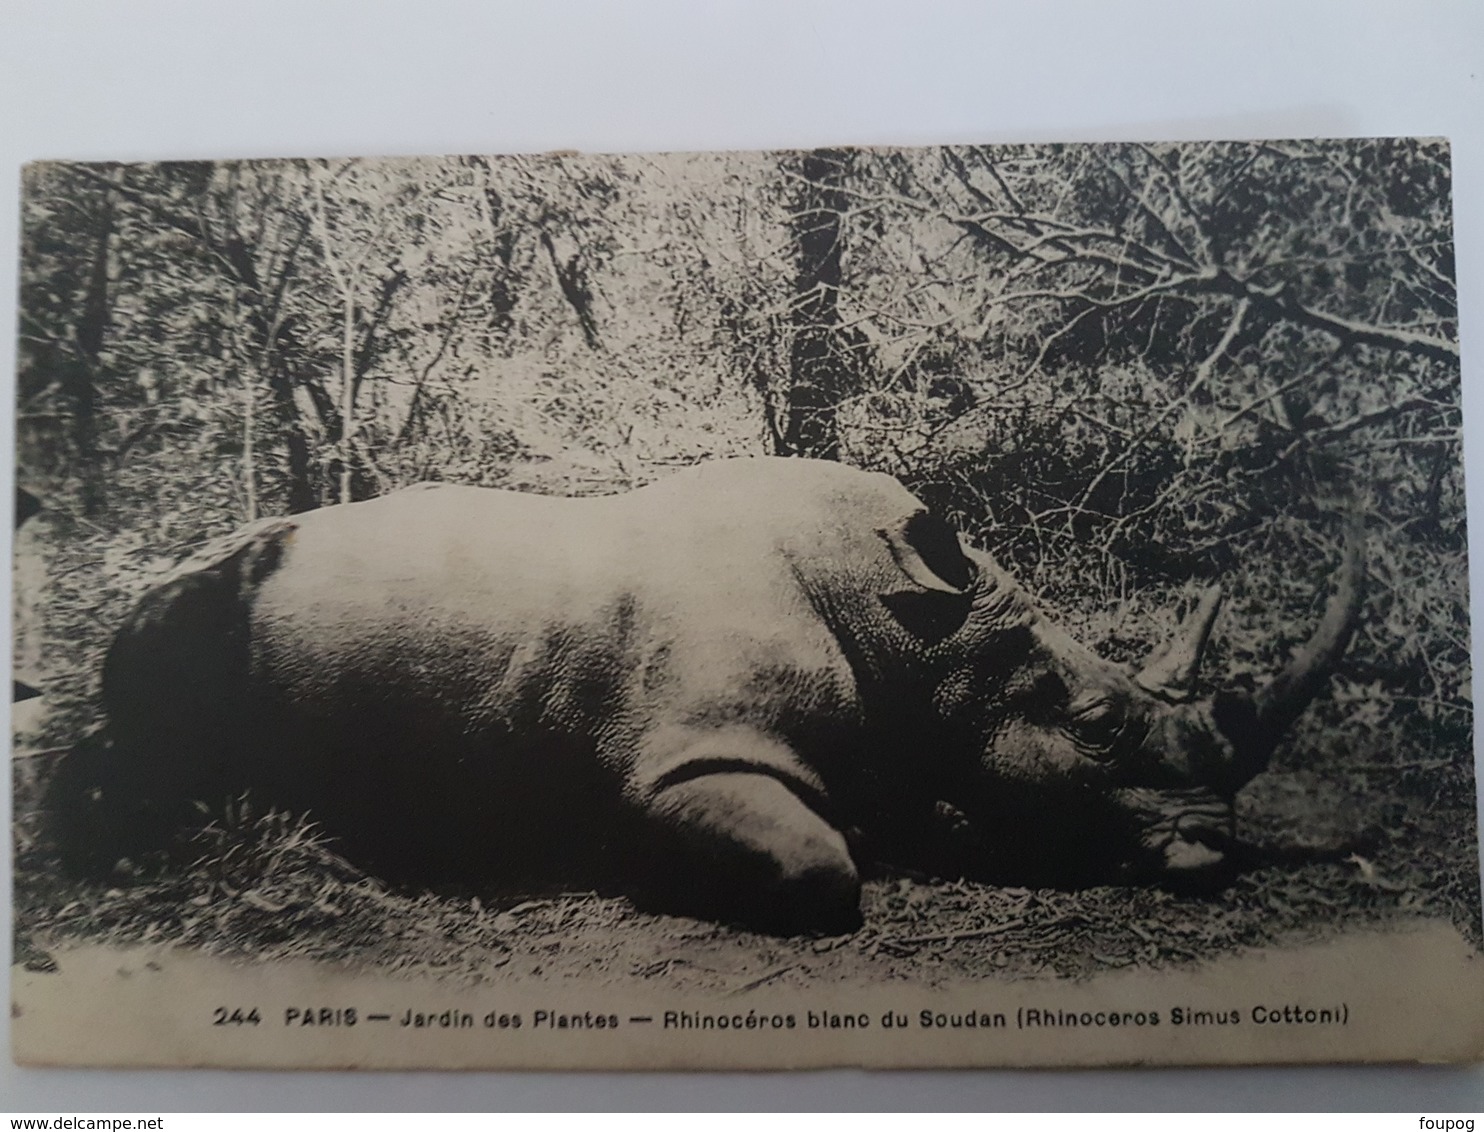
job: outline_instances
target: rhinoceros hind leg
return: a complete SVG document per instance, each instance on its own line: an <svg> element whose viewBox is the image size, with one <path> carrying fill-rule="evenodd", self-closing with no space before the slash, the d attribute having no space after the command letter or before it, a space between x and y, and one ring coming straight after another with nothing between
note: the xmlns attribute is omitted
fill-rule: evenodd
<svg viewBox="0 0 1484 1132"><path fill-rule="evenodd" d="M47 805L54 844L65 870L76 876L107 877L121 859L135 860L167 846L172 835L191 815L190 801L157 781L151 789L149 774L141 775L138 760L124 756L104 734L85 737L65 756L48 788Z"/></svg>
<svg viewBox="0 0 1484 1132"><path fill-rule="evenodd" d="M842 934L860 927L860 880L844 838L780 780L764 773L730 771L705 774L666 786L655 795L648 809L651 848L636 899L642 908L724 921L779 935L810 933Z"/></svg>

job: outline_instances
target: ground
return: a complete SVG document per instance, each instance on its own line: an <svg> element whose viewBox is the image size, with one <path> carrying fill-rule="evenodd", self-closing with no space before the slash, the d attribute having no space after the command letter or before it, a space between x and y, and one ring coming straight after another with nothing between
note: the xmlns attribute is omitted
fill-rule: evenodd
<svg viewBox="0 0 1484 1132"><path fill-rule="evenodd" d="M777 939L702 921L639 913L623 899L576 892L495 899L468 892L397 891L354 869L311 826L281 814L256 815L246 805L203 831L188 846L188 865L93 885L62 878L36 830L19 821L16 879L16 961L37 972L53 968L52 951L76 943L173 943L234 959L316 958L386 974L433 975L468 982L514 977L605 984L662 978L668 990L732 993L767 985L805 987L834 979L936 986L966 978L1085 977L1110 969L1184 966L1264 945L1318 940L1346 928L1423 918L1450 919L1478 946L1478 892L1472 816L1464 806L1387 791L1347 795L1312 773L1279 770L1262 777L1241 800L1243 832L1250 841L1282 849L1292 858L1248 872L1216 897L1182 897L1156 889L1092 888L1074 892L1001 887L905 876L878 877L865 884L863 929L845 937ZM1340 855L1330 849L1345 840L1366 849ZM17 777L18 800L31 788Z"/></svg>

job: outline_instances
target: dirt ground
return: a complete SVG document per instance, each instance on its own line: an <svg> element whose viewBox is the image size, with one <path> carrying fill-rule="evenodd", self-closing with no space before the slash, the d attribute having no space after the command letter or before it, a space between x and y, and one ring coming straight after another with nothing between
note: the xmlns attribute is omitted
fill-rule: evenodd
<svg viewBox="0 0 1484 1132"><path fill-rule="evenodd" d="M494 900L467 892L406 892L389 888L346 863L311 827L279 814L240 813L195 838L193 865L90 885L60 877L43 841L17 823L16 961L37 972L54 966L49 950L69 943L176 944L243 961L298 957L332 961L385 974L432 975L469 983L517 978L609 984L656 978L675 990L738 994L762 986L809 986L836 979L935 986L970 978L1085 977L1111 969L1183 966L1265 945L1319 940L1343 929L1414 919L1449 919L1479 945L1479 893L1472 814L1463 807L1389 790L1348 794L1313 774L1265 774L1242 799L1242 831L1250 842L1282 847L1296 858L1248 872L1216 897L1181 897L1156 889L1094 888L1073 892L1002 887L904 876L878 877L865 884L863 928L847 937L780 939L702 921L639 913L624 899L577 892ZM1342 855L1322 848L1346 842L1365 847ZM1331 859L1298 861L1307 848ZM1329 819L1315 824L1316 800Z"/></svg>

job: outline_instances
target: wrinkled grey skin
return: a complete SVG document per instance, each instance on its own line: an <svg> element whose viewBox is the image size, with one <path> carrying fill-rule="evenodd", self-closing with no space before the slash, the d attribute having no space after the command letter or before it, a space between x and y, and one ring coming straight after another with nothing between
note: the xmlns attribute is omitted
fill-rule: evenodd
<svg viewBox="0 0 1484 1132"><path fill-rule="evenodd" d="M1191 671L1157 663L1136 678L1082 648L1038 612L986 554L969 550L894 479L825 462L759 458L706 463L629 494L575 500L437 485L255 525L193 559L144 598L115 641L104 666L105 736L75 758L59 786L71 818L63 843L73 865L103 869L192 819L192 800L214 804L242 790L316 818L367 866L425 883L458 879L483 886L594 885L628 893L643 905L786 933L847 930L859 923L860 867L876 859L1027 883L1220 878L1232 830L1231 794L1260 767L1285 720L1255 703L1185 704Z"/></svg>

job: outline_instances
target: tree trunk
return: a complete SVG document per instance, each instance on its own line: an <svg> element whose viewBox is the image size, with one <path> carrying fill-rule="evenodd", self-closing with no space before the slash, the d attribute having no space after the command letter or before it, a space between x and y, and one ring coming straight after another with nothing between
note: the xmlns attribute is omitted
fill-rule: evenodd
<svg viewBox="0 0 1484 1132"><path fill-rule="evenodd" d="M354 356L355 303L353 290L347 285L343 295L342 328L342 360L341 433L339 449L339 503L351 503L352 437L354 425L355 375Z"/></svg>
<svg viewBox="0 0 1484 1132"><path fill-rule="evenodd" d="M294 396L295 386L302 384L289 367L289 358L302 359L306 354L292 320L279 321L279 311L287 277L293 270L300 246L309 229L308 219L304 219L283 257L278 287L265 287L256 267L255 249L236 233L224 242L224 256L230 268L229 279L248 290L249 323L262 359L261 369L267 382L287 460L287 506L289 513L303 513L319 506L311 450Z"/></svg>
<svg viewBox="0 0 1484 1132"><path fill-rule="evenodd" d="M100 370L100 358L109 318L108 268L114 216L113 193L103 190L98 213L94 248L79 319L74 328L75 356L63 366L62 382L72 404L72 442L81 483L81 505L83 513L90 516L97 514L104 503L104 489L97 447L97 381Z"/></svg>
<svg viewBox="0 0 1484 1132"><path fill-rule="evenodd" d="M244 483L247 522L255 521L258 516L258 507L256 483L254 437L255 425L255 400L251 366L243 366L243 398L242 470Z"/></svg>
<svg viewBox="0 0 1484 1132"><path fill-rule="evenodd" d="M268 362L268 383L287 457L287 509L292 515L312 510L319 506L311 447L304 430L294 393L296 382L283 355L275 350Z"/></svg>
<svg viewBox="0 0 1484 1132"><path fill-rule="evenodd" d="M848 203L843 187L851 165L848 151L813 150L797 158L797 171L803 182L793 200L791 225L796 243L795 296L791 319L794 328L783 428L775 438L779 454L838 460L840 448L837 412L840 401L858 386L857 353L861 341L842 327L838 307L841 272L843 220Z"/></svg>
<svg viewBox="0 0 1484 1132"><path fill-rule="evenodd" d="M540 236L540 241L548 255L561 292L577 316L585 341L591 350L600 350L602 345L593 308L593 294L578 251L564 257L558 251L549 231L543 230Z"/></svg>

